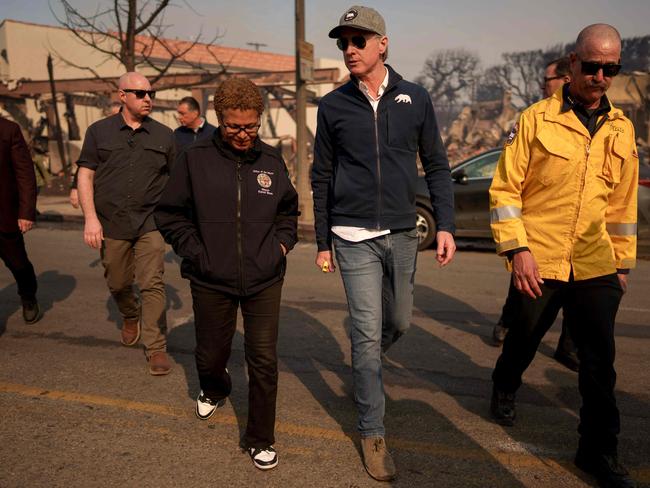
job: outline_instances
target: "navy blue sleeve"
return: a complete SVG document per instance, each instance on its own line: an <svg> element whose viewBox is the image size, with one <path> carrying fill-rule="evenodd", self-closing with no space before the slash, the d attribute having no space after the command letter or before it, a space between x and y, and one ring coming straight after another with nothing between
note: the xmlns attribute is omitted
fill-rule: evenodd
<svg viewBox="0 0 650 488"><path fill-rule="evenodd" d="M419 137L419 154L425 173L425 178L429 190L437 231L455 232L454 213L454 199L450 168L445 148L441 138L432 102L427 92L425 93L425 114Z"/></svg>
<svg viewBox="0 0 650 488"><path fill-rule="evenodd" d="M333 168L334 151L324 109L322 102L318 109L317 122L317 130L315 138L314 157L311 174L311 181L313 196L316 240L319 252L331 249L331 234L329 212L329 199Z"/></svg>

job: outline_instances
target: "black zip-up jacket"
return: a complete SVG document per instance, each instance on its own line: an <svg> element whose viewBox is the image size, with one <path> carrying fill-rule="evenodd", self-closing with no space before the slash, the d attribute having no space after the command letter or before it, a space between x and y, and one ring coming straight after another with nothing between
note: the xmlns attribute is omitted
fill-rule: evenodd
<svg viewBox="0 0 650 488"><path fill-rule="evenodd" d="M449 165L437 124L430 96L423 87L404 80L388 64L389 82L379 102L377 114L358 86L359 82L356 78L323 97L319 104L312 176L316 236L319 251L331 249L331 227L335 225L354 226L375 229L402 229L415 227L416 218L416 190L417 174L416 157L419 152L430 194L437 229L454 233L453 194Z"/></svg>
<svg viewBox="0 0 650 488"><path fill-rule="evenodd" d="M182 258L181 274L195 283L239 296L253 295L283 278L286 264L280 244L290 251L297 241L298 196L289 178L285 164L277 150L257 139L251 149L244 153L234 150L222 140L218 130L212 139L199 140L186 148L178 157L168 183L154 213L156 223L165 240L172 245L175 252Z"/></svg>

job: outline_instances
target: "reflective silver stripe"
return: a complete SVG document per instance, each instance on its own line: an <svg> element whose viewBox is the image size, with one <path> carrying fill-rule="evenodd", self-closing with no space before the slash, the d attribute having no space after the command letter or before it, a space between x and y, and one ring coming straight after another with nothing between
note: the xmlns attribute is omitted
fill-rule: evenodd
<svg viewBox="0 0 650 488"><path fill-rule="evenodd" d="M506 206L492 209L490 216L491 223L494 223L508 219L519 218L521 217L521 209L517 207L513 206Z"/></svg>
<svg viewBox="0 0 650 488"><path fill-rule="evenodd" d="M607 232L611 235L622 236L632 236L637 234L637 223L607 223L606 228Z"/></svg>

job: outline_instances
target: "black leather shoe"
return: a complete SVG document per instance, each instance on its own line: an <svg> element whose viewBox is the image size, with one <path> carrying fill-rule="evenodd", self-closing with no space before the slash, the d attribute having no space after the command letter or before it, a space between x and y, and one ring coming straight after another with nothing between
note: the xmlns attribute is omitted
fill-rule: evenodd
<svg viewBox="0 0 650 488"><path fill-rule="evenodd" d="M33 324L39 321L42 317L40 308L38 302L35 300L26 300L22 302L22 308L23 318L26 324Z"/></svg>
<svg viewBox="0 0 650 488"><path fill-rule="evenodd" d="M574 352L563 352L556 350L553 357L558 362L567 368L578 373L579 369L579 360L577 354Z"/></svg>
<svg viewBox="0 0 650 488"><path fill-rule="evenodd" d="M506 426L513 426L516 417L515 402L515 393L506 393L498 390L495 385L493 388L491 403L491 415L498 424Z"/></svg>
<svg viewBox="0 0 650 488"><path fill-rule="evenodd" d="M630 477L628 471L619 463L616 455L597 454L589 453L579 449L576 455L574 463L581 470L594 476L597 480L601 488L635 488L636 484Z"/></svg>

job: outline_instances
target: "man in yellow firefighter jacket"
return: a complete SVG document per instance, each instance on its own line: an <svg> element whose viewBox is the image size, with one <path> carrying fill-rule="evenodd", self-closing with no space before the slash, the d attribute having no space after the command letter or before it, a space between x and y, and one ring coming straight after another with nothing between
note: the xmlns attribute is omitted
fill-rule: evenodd
<svg viewBox="0 0 650 488"><path fill-rule="evenodd" d="M563 304L580 360L579 387L583 402L580 412L580 440L575 462L579 468L594 475L605 486L635 486L626 471L617 460L617 440L620 424L614 393L616 374L614 368L614 323L619 304L627 285L627 273L635 266L638 170L638 159L632 122L610 103L605 93L620 69L620 37L616 29L606 24L594 24L583 29L570 56L572 80L552 96L533 105L523 112L509 135L490 189L491 226L499 254L507 257L512 271L511 286L519 291L518 317L509 331L492 376L494 384L491 407L492 416L500 424L513 425L515 418L515 393L520 386L522 375L532 360L542 338L554 320L558 304Z"/></svg>

